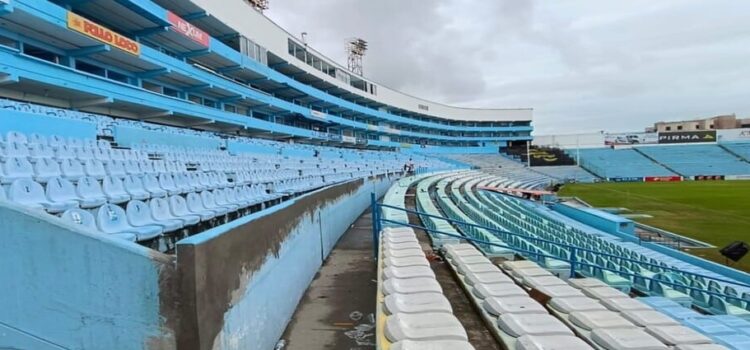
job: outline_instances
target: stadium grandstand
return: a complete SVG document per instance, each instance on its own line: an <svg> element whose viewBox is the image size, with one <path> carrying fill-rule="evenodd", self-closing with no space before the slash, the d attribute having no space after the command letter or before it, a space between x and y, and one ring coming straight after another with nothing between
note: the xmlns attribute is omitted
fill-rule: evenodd
<svg viewBox="0 0 750 350"><path fill-rule="evenodd" d="M595 208L580 197L560 195L562 189L584 186L595 190L615 182L732 183L750 179L750 129L532 137L532 108L463 108L433 102L390 89L325 56L263 15L266 1L156 0L0 0L0 223L0 349L267 350L330 349L423 350L503 349L524 350L695 350L750 349L750 275L701 252L737 240L721 253L738 262L749 248L740 238L709 242L620 215L619 208ZM706 227L719 231L723 224L714 209Z"/></svg>

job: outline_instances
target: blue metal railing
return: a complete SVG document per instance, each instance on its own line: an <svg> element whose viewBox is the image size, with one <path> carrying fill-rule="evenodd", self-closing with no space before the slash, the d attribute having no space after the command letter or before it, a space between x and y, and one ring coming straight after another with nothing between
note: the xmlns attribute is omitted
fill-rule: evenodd
<svg viewBox="0 0 750 350"><path fill-rule="evenodd" d="M683 290L697 291L709 296L715 296L727 300L739 300L743 302L749 302L740 296L727 294L663 279L649 277L631 272L591 263L578 258L578 253L587 252L595 256L600 256L634 263L643 266L653 267L663 271L668 271L688 277L701 278L707 282L712 281L724 283L736 287L743 287L750 288L750 284L738 281L715 277L633 259L568 244L556 242L513 232L500 230L494 228L449 218L420 211L398 207L378 202L374 193L371 198L373 221L372 229L375 260L379 255L379 234L383 228L383 223L423 230L432 234L438 234L471 242L475 244L504 248L514 251L522 255L531 256L538 260L545 258L566 262L570 265L569 272L571 277L576 276L576 272L582 267L607 271L626 277L632 281L637 278L646 281L656 282ZM556 256L538 251L534 251L499 243L429 228L424 226L392 220L384 217L381 210L385 208L420 216L438 218L447 221L455 226L464 225L484 229L500 239L502 235L517 236L529 241L547 243L562 248L568 249L569 253L567 257Z"/></svg>

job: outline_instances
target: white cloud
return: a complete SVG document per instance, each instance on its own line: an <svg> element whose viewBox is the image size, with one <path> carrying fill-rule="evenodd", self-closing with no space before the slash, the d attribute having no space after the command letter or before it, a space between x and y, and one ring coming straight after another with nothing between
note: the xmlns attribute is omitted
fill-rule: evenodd
<svg viewBox="0 0 750 350"><path fill-rule="evenodd" d="M537 134L606 130L638 130L656 121L690 118L735 112L743 116L750 112L750 65L745 63L750 55L750 2L727 0L710 1L683 0L607 2L590 0L565 1L467 0L428 0L414 1L392 0L276 0L267 14L292 33L308 32L310 45L339 62L345 62L344 44L347 38L358 36L370 41L370 49L365 59L365 75L380 83L411 94L440 102L473 107L534 107Z"/></svg>

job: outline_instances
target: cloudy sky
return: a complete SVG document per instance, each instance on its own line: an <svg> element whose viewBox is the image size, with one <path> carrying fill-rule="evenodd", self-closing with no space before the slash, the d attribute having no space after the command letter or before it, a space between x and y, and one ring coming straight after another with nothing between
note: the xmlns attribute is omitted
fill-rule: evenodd
<svg viewBox="0 0 750 350"><path fill-rule="evenodd" d="M365 75L381 84L438 102L470 107L534 107L536 134L639 130L658 120L675 120L731 113L750 118L750 1L732 0L639 0L617 1L578 0L552 1L526 0L273 0L267 15L296 36L305 31L310 45L340 63L346 63L344 47L347 38L362 37L371 44L364 63Z"/></svg>

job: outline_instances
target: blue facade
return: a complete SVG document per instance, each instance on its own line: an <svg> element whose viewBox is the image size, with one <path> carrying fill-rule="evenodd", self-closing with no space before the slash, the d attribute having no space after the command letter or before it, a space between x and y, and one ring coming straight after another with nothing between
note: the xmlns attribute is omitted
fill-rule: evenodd
<svg viewBox="0 0 750 350"><path fill-rule="evenodd" d="M343 136L356 139L358 144L376 147L401 147L408 144L462 147L479 147L488 142L504 145L508 141L530 140L532 128L529 121L505 122L453 122L436 118L416 119L341 98L304 83L242 54L219 39L211 37L207 48L195 49L195 43L169 29L168 10L148 0L118 2L126 12L119 15L152 22L158 27L135 28L110 17L88 19L141 43L139 56L127 54L121 50L69 29L67 15L71 11L84 16L91 12L86 2L13 0L0 14L12 21L24 18L26 27L18 32L0 30L4 45L0 45L0 58L5 63L0 68L0 74L11 89L29 90L28 82L53 86L61 90L47 96L53 104L60 100L75 101L66 107L89 109L105 108L127 117L165 120L185 126L214 126L245 131L261 131L301 138L340 141ZM44 27L56 31L57 42L45 42L32 31L32 27ZM70 45L80 46L71 50Z"/></svg>

